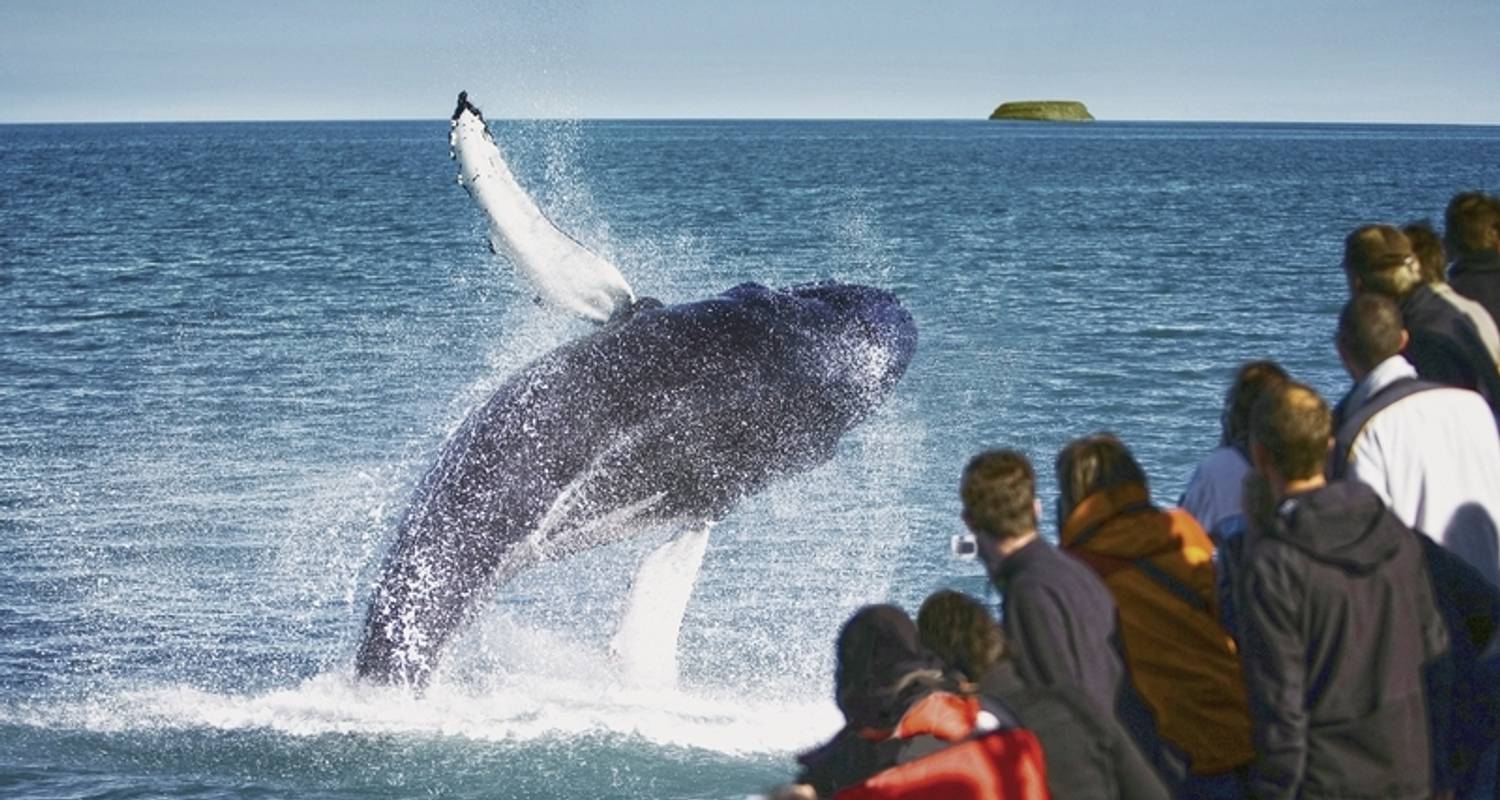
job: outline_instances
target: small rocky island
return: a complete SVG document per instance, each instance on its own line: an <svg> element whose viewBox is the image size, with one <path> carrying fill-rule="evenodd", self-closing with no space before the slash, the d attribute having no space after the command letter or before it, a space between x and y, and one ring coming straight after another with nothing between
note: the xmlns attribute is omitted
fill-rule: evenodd
<svg viewBox="0 0 1500 800"><path fill-rule="evenodd" d="M1068 121L1072 122L1093 121L1094 119L1083 103L1075 101L1044 100L1046 101L1019 101L1003 103L993 111L988 119L995 120L1049 121Z"/></svg>

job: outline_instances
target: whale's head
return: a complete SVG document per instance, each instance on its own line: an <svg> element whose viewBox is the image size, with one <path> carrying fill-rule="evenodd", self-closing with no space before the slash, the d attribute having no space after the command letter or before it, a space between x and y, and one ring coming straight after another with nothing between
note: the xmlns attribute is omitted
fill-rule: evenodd
<svg viewBox="0 0 1500 800"><path fill-rule="evenodd" d="M703 301L643 309L626 323L597 339L596 355L627 353L629 386L648 391L611 393L619 397L639 398L659 433L636 449L665 448L671 452L641 457L666 477L670 509L707 509L710 519L775 478L808 470L833 458L840 439L885 402L901 380L915 353L918 333L913 318L895 295L880 288L837 282L822 282L775 289L747 282Z"/></svg>
<svg viewBox="0 0 1500 800"><path fill-rule="evenodd" d="M885 290L865 285L827 281L788 288L785 293L798 300L806 308L801 320L815 335L820 376L824 380L828 391L845 394L856 420L882 402L903 376L915 352L918 335L913 318L895 295Z"/></svg>

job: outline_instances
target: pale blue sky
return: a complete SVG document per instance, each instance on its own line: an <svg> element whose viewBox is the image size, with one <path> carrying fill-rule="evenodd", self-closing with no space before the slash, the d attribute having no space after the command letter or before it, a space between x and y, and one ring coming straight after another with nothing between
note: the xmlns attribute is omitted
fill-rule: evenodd
<svg viewBox="0 0 1500 800"><path fill-rule="evenodd" d="M491 117L727 117L982 118L1003 99L1083 99L1100 119L1348 121L1500 124L1500 4L1495 0L1451 0L1431 6L1405 0L1270 0L1256 2L1087 0L964 2L774 0L585 2L277 0L0 0L0 121L438 118L447 115L456 90L466 87Z"/></svg>

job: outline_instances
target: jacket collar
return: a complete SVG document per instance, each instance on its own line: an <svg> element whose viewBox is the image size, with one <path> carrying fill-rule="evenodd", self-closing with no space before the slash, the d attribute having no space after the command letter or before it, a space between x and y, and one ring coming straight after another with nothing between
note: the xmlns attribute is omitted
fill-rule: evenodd
<svg viewBox="0 0 1500 800"><path fill-rule="evenodd" d="M1401 355L1397 353L1374 367L1368 374L1353 387L1346 400L1340 404L1345 415L1352 414L1382 390L1399 380L1418 377L1415 368Z"/></svg>
<svg viewBox="0 0 1500 800"><path fill-rule="evenodd" d="M1030 542L1014 552L1001 558L993 576L993 580L997 588L1003 591L1013 576L1025 570L1032 564L1045 558L1051 546L1039 536Z"/></svg>

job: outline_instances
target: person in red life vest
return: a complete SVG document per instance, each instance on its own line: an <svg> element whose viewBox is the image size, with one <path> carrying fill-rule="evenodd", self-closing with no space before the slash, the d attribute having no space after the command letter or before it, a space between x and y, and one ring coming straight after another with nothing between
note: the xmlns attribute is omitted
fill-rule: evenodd
<svg viewBox="0 0 1500 800"><path fill-rule="evenodd" d="M918 614L918 627L923 644L976 685L981 697L1011 713L1023 727L1035 733L1043 748L1048 789L1053 800L1168 800L1168 791L1123 728L1112 716L1099 713L1080 688L1063 685L1029 687L1021 680L1008 651L1004 634L984 606L967 594L944 589L926 598Z"/></svg>
<svg viewBox="0 0 1500 800"><path fill-rule="evenodd" d="M1062 449L1056 463L1061 548L1088 564L1104 581L1117 603L1128 677L1155 717L1160 737L1183 753L1187 761L1187 779L1174 789L1176 797L1244 797L1249 766L1254 759L1248 702L1236 645L1219 620L1212 541L1190 514L1180 509L1164 510L1151 504L1145 473L1118 437L1105 433L1075 440Z"/></svg>
<svg viewBox="0 0 1500 800"><path fill-rule="evenodd" d="M858 610L839 632L835 677L836 701L847 723L828 743L798 757L803 768L794 788L777 796L815 796L851 800L866 798L952 798L1046 800L1045 769L1039 744L1029 732L1016 728L1012 718L1000 719L919 643L916 627L904 610L888 605L873 605Z"/></svg>

